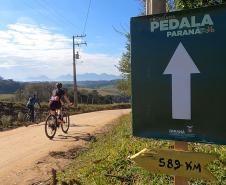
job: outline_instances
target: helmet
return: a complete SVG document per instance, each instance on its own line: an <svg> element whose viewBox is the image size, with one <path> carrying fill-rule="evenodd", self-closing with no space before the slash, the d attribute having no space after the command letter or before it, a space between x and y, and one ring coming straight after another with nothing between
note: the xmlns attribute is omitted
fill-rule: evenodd
<svg viewBox="0 0 226 185"><path fill-rule="evenodd" d="M62 88L62 83L56 83L56 87L58 88Z"/></svg>

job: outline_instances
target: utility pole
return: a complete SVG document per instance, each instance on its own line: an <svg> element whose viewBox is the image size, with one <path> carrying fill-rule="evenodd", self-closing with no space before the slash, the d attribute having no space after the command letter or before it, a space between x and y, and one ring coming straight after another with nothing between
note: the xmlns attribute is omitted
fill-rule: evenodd
<svg viewBox="0 0 226 185"><path fill-rule="evenodd" d="M155 14L166 13L166 0L146 0L146 15L151 15ZM188 144L187 142L179 141L175 141L174 145L174 149L178 150L187 151L188 149ZM188 185L187 178L183 177L174 176L174 184L177 185Z"/></svg>
<svg viewBox="0 0 226 185"><path fill-rule="evenodd" d="M166 13L166 0L146 0L146 15L150 15L162 13Z"/></svg>
<svg viewBox="0 0 226 185"><path fill-rule="evenodd" d="M86 46L87 44L86 42L82 42L78 41L75 42L75 38L83 38L87 35L80 35L74 36L73 34L73 76L74 86L73 84L74 90L74 104L76 107L77 109L78 103L78 93L77 86L76 71L76 60L80 58L78 51L77 52L75 55L75 46L80 47L80 46L85 44Z"/></svg>

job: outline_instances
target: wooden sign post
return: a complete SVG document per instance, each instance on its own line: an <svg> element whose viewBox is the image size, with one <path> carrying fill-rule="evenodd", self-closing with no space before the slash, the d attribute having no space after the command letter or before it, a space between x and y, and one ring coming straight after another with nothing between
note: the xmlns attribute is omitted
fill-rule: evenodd
<svg viewBox="0 0 226 185"><path fill-rule="evenodd" d="M166 11L166 1L164 0L146 0L146 15L150 15L160 13L165 13ZM187 151L188 149L188 143L186 142L175 141L174 149L179 150ZM181 177L175 177L175 185L187 185L187 178Z"/></svg>
<svg viewBox="0 0 226 185"><path fill-rule="evenodd" d="M217 159L216 155L198 152L192 152L181 150L173 150L153 149L144 149L130 158L132 160L139 166L153 173L161 173L175 176L175 185L187 185L188 181L187 178L191 178L204 179L211 181L216 181L216 177L208 170L207 165ZM180 142L182 143L177 143L181 149L186 147L186 143Z"/></svg>
<svg viewBox="0 0 226 185"><path fill-rule="evenodd" d="M146 0L146 15L149 15L161 13L165 13L166 11L166 0ZM187 151L188 149L188 143L186 142L175 141L174 149L179 150ZM187 178L183 177L176 177L175 175L175 185L187 185Z"/></svg>
<svg viewBox="0 0 226 185"><path fill-rule="evenodd" d="M188 151L188 144L187 142L179 141L175 141L174 148L175 150ZM174 180L175 185L188 185L188 179L184 177L176 176L175 175Z"/></svg>

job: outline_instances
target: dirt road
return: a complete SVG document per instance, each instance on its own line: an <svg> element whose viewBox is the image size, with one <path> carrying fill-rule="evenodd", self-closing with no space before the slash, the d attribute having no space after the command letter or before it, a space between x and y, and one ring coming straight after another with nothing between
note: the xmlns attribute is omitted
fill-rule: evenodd
<svg viewBox="0 0 226 185"><path fill-rule="evenodd" d="M0 133L0 184L3 185L19 184L23 185L32 184L38 184L39 181L47 180L50 176L50 172L52 168L57 169L62 169L65 165L69 164L71 158L76 154L76 149L85 147L85 142L90 139L93 134L101 131L101 129L115 119L122 115L130 112L129 109L116 110L104 111L82 114L69 117L71 121L71 126L67 134L63 134L59 128L53 140L47 139L44 132L44 122L37 125L32 125L28 127L23 127L13 130Z"/></svg>

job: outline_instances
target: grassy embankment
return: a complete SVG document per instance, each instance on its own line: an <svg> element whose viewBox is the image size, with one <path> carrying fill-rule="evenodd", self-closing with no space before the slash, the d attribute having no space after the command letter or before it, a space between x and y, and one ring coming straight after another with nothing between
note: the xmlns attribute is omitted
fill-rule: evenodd
<svg viewBox="0 0 226 185"><path fill-rule="evenodd" d="M109 132L97 137L97 142L91 143L88 150L81 152L75 160L67 168L64 172L59 172L57 176L60 183L65 182L69 183L70 181L76 184L93 185L91 184L104 185L130 184L143 185L162 185L173 184L173 177L171 176L156 174L152 174L140 168L132 161L127 158L145 148L162 148L166 149L173 144L168 141L162 141L142 139L135 138L131 136L131 120L129 115L121 117L117 122L117 125L111 128ZM203 181L194 179L190 179L190 184L195 185L222 185L226 184L225 171L224 166L226 162L226 147L223 146L200 144L189 144L189 151L195 151L218 154L220 160L213 163L208 167L218 180L216 183Z"/></svg>
<svg viewBox="0 0 226 185"><path fill-rule="evenodd" d="M2 130L6 130L19 127L24 125L23 120L23 118L19 118L18 115L19 112L24 112L22 113L28 112L24 103L14 102L15 103L5 102L1 102L0 100L0 131ZM88 104L79 104L78 108L77 109L69 107L66 107L66 108L70 115L85 113L90 112L105 110L123 109L132 107L130 106L132 105L123 103L121 104L106 104L102 105L92 104L94 105ZM42 108L40 109L36 109L38 110L37 119L39 121L43 121L45 120L47 115L48 115L49 107L47 103L41 103Z"/></svg>
<svg viewBox="0 0 226 185"><path fill-rule="evenodd" d="M5 102L9 101L8 102L12 101L15 95L13 94L0 94L0 101L7 101Z"/></svg>

